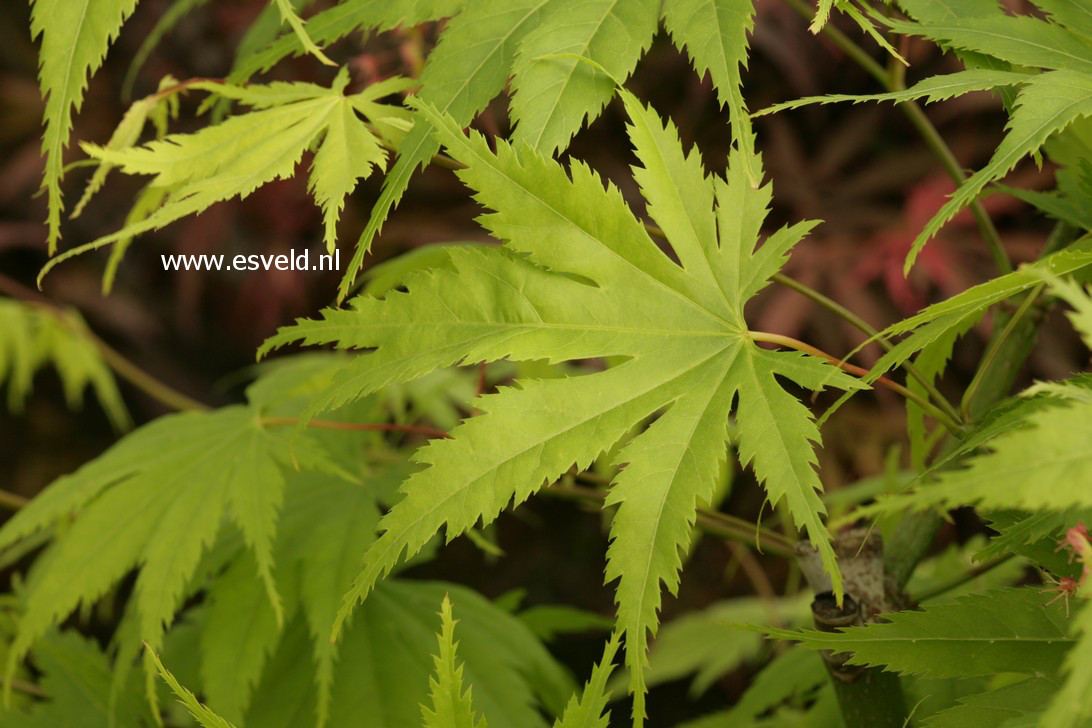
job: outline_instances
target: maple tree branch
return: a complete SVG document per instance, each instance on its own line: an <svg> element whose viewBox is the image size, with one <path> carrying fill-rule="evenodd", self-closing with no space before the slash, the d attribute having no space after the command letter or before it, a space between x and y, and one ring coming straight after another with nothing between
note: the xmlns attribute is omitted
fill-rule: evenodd
<svg viewBox="0 0 1092 728"><path fill-rule="evenodd" d="M868 335L887 352L894 347L887 339L881 337L881 332L870 325L862 318L844 306L820 292L782 273L772 275L772 280L803 295L846 321ZM957 420L961 419L960 413L939 390L932 381L928 378L913 364L907 360L900 365L907 373L920 383L933 401L953 419Z"/></svg>
<svg viewBox="0 0 1092 728"><path fill-rule="evenodd" d="M155 400L173 410L181 411L194 410L208 410L210 407L174 389L142 369L100 338L87 325L77 325L62 305L0 273L0 291L38 307L54 316L73 333L83 337L98 349L107 365L120 377Z"/></svg>
<svg viewBox="0 0 1092 728"><path fill-rule="evenodd" d="M174 389L146 372L101 339L86 327L80 327L81 331L93 345L98 348L104 360L118 376L139 389L152 398L171 409L179 411L206 411L212 408Z"/></svg>
<svg viewBox="0 0 1092 728"><path fill-rule="evenodd" d="M1017 555L1013 552L1009 552L990 559L973 567L945 582L911 596L913 603L918 604L922 602L944 594L967 583L1001 565L1007 562Z"/></svg>
<svg viewBox="0 0 1092 728"><path fill-rule="evenodd" d="M48 697L46 691L38 685L27 681L15 678L5 678L3 681L4 685L18 692L35 697L42 698Z"/></svg>
<svg viewBox="0 0 1092 728"><path fill-rule="evenodd" d="M1006 343L1013 335L1018 325L1039 298L1045 288L1045 283L1040 283L1031 289L1012 316L1005 324L998 335L991 341L989 347L962 398L961 409L965 421L969 421L972 415L971 408L977 392Z"/></svg>
<svg viewBox="0 0 1092 728"><path fill-rule="evenodd" d="M179 82L150 94L147 98L158 100L179 92L187 90L192 85L199 83L226 84L225 78L207 77L193 77Z"/></svg>
<svg viewBox="0 0 1092 728"><path fill-rule="evenodd" d="M31 500L16 493L4 490L0 490L0 507L15 511L25 507Z"/></svg>

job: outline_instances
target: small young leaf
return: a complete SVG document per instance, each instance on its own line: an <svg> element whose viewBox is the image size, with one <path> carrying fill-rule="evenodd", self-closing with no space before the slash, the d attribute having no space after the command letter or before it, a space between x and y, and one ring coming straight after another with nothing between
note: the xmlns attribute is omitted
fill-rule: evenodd
<svg viewBox="0 0 1092 728"><path fill-rule="evenodd" d="M344 0L308 18L302 26L306 36L317 44L331 44L355 32L365 33L370 30L389 30L398 26L411 27L453 15L463 6L464 0L415 0L411 2L392 2L388 0ZM228 80L234 84L244 84L255 74L267 71L284 58L306 52L300 36L294 32L282 36L264 45L248 44L241 46Z"/></svg>
<svg viewBox="0 0 1092 728"><path fill-rule="evenodd" d="M607 728L610 714L605 712L608 699L607 682L614 667L614 657L620 642L620 635L615 633L606 645L602 659L595 666L582 694L578 697L574 695L566 708L564 715L554 724L554 728Z"/></svg>
<svg viewBox="0 0 1092 728"><path fill-rule="evenodd" d="M717 602L702 610L687 613L665 624L650 650L648 680L649 685L658 685L693 675L689 693L696 698L705 693L719 678L759 655L763 647L761 637L739 629L737 625L785 620L795 623L807 614L807 602L798 599L767 602L758 598L739 598Z"/></svg>
<svg viewBox="0 0 1092 728"><path fill-rule="evenodd" d="M445 596L441 608L441 632L438 636L439 652L434 658L435 674L430 680L431 707L422 706L424 728L487 728L486 720L476 718L472 703L471 689L463 687L463 666L457 662L457 643L454 638L455 621L452 616L452 606L449 597Z"/></svg>
<svg viewBox="0 0 1092 728"><path fill-rule="evenodd" d="M236 522L254 556L269 599L276 612L281 604L273 581L272 542L284 485L283 472L291 467L289 431L263 427L254 409L237 406L214 412L189 412L161 418L127 436L103 456L54 484L0 529L0 547L9 547L80 508L83 512L37 565L27 585L27 609L8 657L8 674L39 636L81 604L91 604L131 569L140 566L134 593L140 638L157 646L202 558L228 515ZM328 467L320 450L309 437L295 442L296 461L310 467Z"/></svg>
<svg viewBox="0 0 1092 728"><path fill-rule="evenodd" d="M10 410L19 412L31 390L35 371L48 362L55 367L60 378L68 406L74 410L80 407L85 389L91 388L115 429L124 431L132 424L113 375L100 350L92 341L92 335L76 312L47 310L10 299L0 299L0 386L7 380L8 390L7 403Z"/></svg>
<svg viewBox="0 0 1092 728"><path fill-rule="evenodd" d="M189 134L177 133L135 148L113 148L84 144L83 149L106 165L115 165L127 174L154 175L153 187L167 190L163 203L146 217L136 219L121 230L72 249L48 262L39 275L39 280L55 265L69 258L166 225L188 215L201 212L217 202L235 197L245 197L266 183L291 176L304 152L321 139L313 161L309 188L324 211L327 249L334 249L335 225L346 196L354 189L358 179L385 165L386 153L358 113L373 121L400 114L396 109L375 102L376 94L389 94L406 86L402 79L393 79L348 97L342 93L349 79L344 70L330 88L307 83L274 83L264 86L236 87L222 84L199 83L192 86L241 101L255 109Z"/></svg>
<svg viewBox="0 0 1092 728"><path fill-rule="evenodd" d="M234 728L233 725L210 710L197 699L195 695L179 683L175 678L164 666L149 644L145 643L147 653L160 676L168 685L177 697L178 701L184 705L192 716L204 728Z"/></svg>
<svg viewBox="0 0 1092 728"><path fill-rule="evenodd" d="M335 66L336 64L327 57L309 36L302 20L296 13L289 0L273 0L281 16L283 22L288 24L304 49L326 65Z"/></svg>

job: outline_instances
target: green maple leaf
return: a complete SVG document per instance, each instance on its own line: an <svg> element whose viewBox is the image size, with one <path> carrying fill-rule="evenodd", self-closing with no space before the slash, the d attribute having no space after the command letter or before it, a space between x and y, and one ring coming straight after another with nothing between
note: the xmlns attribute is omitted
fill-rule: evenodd
<svg viewBox="0 0 1092 728"><path fill-rule="evenodd" d="M959 699L959 704L928 717L922 724L927 728L991 728L1000 725L1013 727L1033 725L1052 696L1059 688L1056 681L1046 678L1033 678L982 693L966 696Z"/></svg>
<svg viewBox="0 0 1092 728"><path fill-rule="evenodd" d="M1092 451L1088 446L1088 423L1092 421L1092 397L1085 397L1034 412L1027 416L1023 427L1005 432L987 443L992 452L971 459L965 469L944 472L936 481L920 488L905 499L917 507L945 504L978 504L987 508L1041 510L1062 510L1073 507L1092 508L1092 495L1086 486L1092 476ZM1051 487L1029 487L1028 483L1040 483Z"/></svg>
<svg viewBox="0 0 1092 728"><path fill-rule="evenodd" d="M420 97L465 126L500 93L510 78L513 92L511 105L516 137L546 155L565 150L574 134L598 115L612 95L613 77L624 81L650 44L661 12L675 44L687 50L700 72L709 72L722 103L729 107L734 143L744 152L740 158L751 184L757 185L760 176L753 164L753 135L740 90L740 77L748 49L747 36L753 25L753 0L688 0L661 5L649 0L482 0L470 4L451 0L421 0L407 4L365 0L349 0L313 16L302 28L318 43L329 43L354 31L387 30L400 24L411 25L450 16L434 50L429 54L420 77ZM399 145L398 154L343 278L338 295L345 297L376 235L408 187L413 173L439 150L428 123L421 120ZM286 35L260 50L241 57L229 78L237 84L306 48L295 35ZM598 65L582 64L574 56L583 56Z"/></svg>
<svg viewBox="0 0 1092 728"><path fill-rule="evenodd" d="M33 660L39 674L38 683L44 694L44 700L35 701L23 709L4 710L2 724L16 728L55 728L59 726L81 725L90 728L107 728L112 725L139 726L152 725L152 719L141 696L137 680L130 680L122 686L112 685L112 671L109 658L92 640L72 631L50 631L35 645Z"/></svg>
<svg viewBox="0 0 1092 728"><path fill-rule="evenodd" d="M40 68L39 75L41 91L46 103L44 114L45 132L42 146L45 162L43 185L48 195L48 244L50 255L54 252L60 236L60 215L63 205L60 187L64 172L63 152L71 130L72 116L81 106L89 75L100 67L110 44L137 4L137 0L34 0L32 4L31 25L32 37L41 37Z"/></svg>
<svg viewBox="0 0 1092 728"><path fill-rule="evenodd" d="M486 720L477 718L473 709L471 690L463 687L463 665L459 664L456 657L457 643L454 638L455 621L452 615L451 599L445 595L441 608L441 631L438 637L439 651L435 658L435 674L430 679L430 691L431 707L422 706L424 728L487 728Z"/></svg>
<svg viewBox="0 0 1092 728"><path fill-rule="evenodd" d="M60 534L32 571L26 589L26 610L8 656L9 673L43 633L82 604L92 604L131 569L140 568L133 592L136 636L158 647L204 555L229 517L236 524L255 559L256 571L278 623L282 617L281 597L273 577L273 542L283 497L285 471L291 469L288 431L263 426L257 408L236 406L213 412L190 412L164 417L128 435L101 457L55 482L0 529L0 549L9 549L80 511L74 523ZM336 470L317 444L308 438L298 442L297 461L308 468Z"/></svg>
<svg viewBox="0 0 1092 728"><path fill-rule="evenodd" d="M930 305L917 314L885 329L879 336L889 339L906 335L877 361L865 381L871 381L929 347L973 324L992 306L1041 284L1045 277L1058 277L1076 273L1092 265L1092 236L1085 235L1063 249L1007 274L970 288L946 300Z"/></svg>
<svg viewBox="0 0 1092 728"><path fill-rule="evenodd" d="M117 231L62 253L42 268L39 279L64 260L166 225L188 215L197 214L219 201L247 196L266 183L292 176L305 150L315 148L308 188L323 211L326 249L332 252L336 242L336 224L345 200L360 179L386 166L387 154L375 132L365 123L365 118L379 129L405 124L406 111L376 101L405 88L410 81L395 77L372 85L355 94L343 94L350 78L344 68L329 88L308 83L275 83L242 87L201 81L189 86L249 105L252 110L191 133L176 133L137 147L112 148L83 143L83 150L106 166L115 167L128 174L153 176L151 187L165 191L160 206Z"/></svg>
<svg viewBox="0 0 1092 728"><path fill-rule="evenodd" d="M589 0L561 6L522 40L512 70L517 80L511 102L511 115L516 124L513 136L547 156L567 147L572 136L583 126L585 119L593 120L613 96L616 78L627 78L650 43L657 28L659 2L647 0ZM600 66L584 63L574 57L557 57L561 54L586 58Z"/></svg>
<svg viewBox="0 0 1092 728"><path fill-rule="evenodd" d="M413 0L398 2L387 0L343 0L335 5L315 14L303 23L303 33L315 43L327 45L335 42L355 31L365 33L372 30L386 31L400 26L409 27L455 15L464 5L463 0ZM267 71L284 58L308 52L299 33L292 32L265 42L252 42L241 45L228 80L236 84L246 83L254 74Z"/></svg>
<svg viewBox="0 0 1092 728"><path fill-rule="evenodd" d="M618 582L619 618L641 716L647 633L655 630L661 585L677 589L681 552L689 545L696 506L711 498L726 449L728 416L737 412L740 460L751 464L774 504L782 501L819 550L838 591L841 583L825 526L813 448L820 436L808 409L782 387L779 377L816 391L829 384L851 390L858 382L816 358L759 348L744 323L743 305L762 288L812 222L783 229L756 245L771 193L769 186L752 189L735 152L727 180L707 178L696 153L684 154L674 128L623 90L640 167L634 169L654 220L663 228L681 265L658 248L620 198L580 161L569 171L525 147L499 142L495 155L480 135L464 136L452 119L423 102L417 103L452 156L469 166L458 174L494 212L480 220L506 246L451 250L450 265L406 278L407 292L354 299L352 310L328 310L322 320L287 327L266 343L264 350L296 340L376 351L356 358L314 402L305 417L451 364L501 359L565 361L598 357L625 357L625 362L598 373L556 380L529 381L478 401L483 414L455 428L452 440L435 442L420 451L417 460L430 466L405 481L405 496L381 521L385 532L366 552L363 570L346 600L340 619L405 555L412 556L442 527L451 539L480 522L489 523L511 502L518 503L574 465L583 468L660 413L618 453L625 466L608 499L619 508L613 524L606 576Z"/></svg>
<svg viewBox="0 0 1092 728"><path fill-rule="evenodd" d="M9 410L19 412L32 388L35 372L48 362L55 367L60 378L68 405L74 410L80 406L86 388L92 389L111 422L117 430L127 429L131 422L112 372L104 360L100 349L91 342L92 335L76 312L50 310L11 299L0 299L0 385L7 381L8 390L7 403Z"/></svg>
<svg viewBox="0 0 1092 728"><path fill-rule="evenodd" d="M789 599L770 602L757 598L738 598L717 602L703 609L682 615L664 625L650 651L649 685L664 684L693 675L689 692L696 698L707 692L721 677L739 668L742 664L755 658L763 651L763 641L760 635L743 632L735 625L764 622L775 616L795 624L810 618L807 607L810 600Z"/></svg>
<svg viewBox="0 0 1092 728"><path fill-rule="evenodd" d="M606 709L609 696L607 688L608 681L614 666L613 661L620 643L619 634L614 634L604 647L604 654L600 662L596 664L588 681L581 695L572 697L562 717L555 722L554 728L607 728L610 714Z"/></svg>
<svg viewBox="0 0 1092 728"><path fill-rule="evenodd" d="M1088 700L1089 691L1092 687L1092 605L1087 598L1088 588L1085 584L1083 604L1070 625L1070 635L1078 641L1067 654L1063 667L1064 676L1061 687L1051 700L1038 725L1044 728L1074 728L1085 725L1092 715L1092 708Z"/></svg>
<svg viewBox="0 0 1092 728"><path fill-rule="evenodd" d="M1060 602L1047 606L1050 597L1033 588L1003 589L960 597L950 602L927 605L922 611L893 612L885 615L886 622L828 632L771 628L754 628L775 638L797 640L809 648L851 653L849 664L879 666L903 674L931 676L936 678L989 675L1007 672L1036 675L1057 673L1066 655L1076 640L1069 635L1065 608Z"/></svg>
<svg viewBox="0 0 1092 728"><path fill-rule="evenodd" d="M912 0L902 3L916 21L894 20L875 16L896 32L923 37L957 53L968 67L965 71L927 78L910 89L875 95L833 95L795 100L769 108L762 114L815 103L878 101L900 102L918 98L936 101L978 90L1000 90L1009 114L1008 131L987 164L966 179L916 237L906 260L905 271L909 271L924 245L961 210L972 203L992 183L1002 178L1024 157L1038 153L1052 137L1092 115L1092 44L1089 40L1089 13L1063 0L1045 0L1040 4L1050 18L1007 14L998 3L988 0L971 2L964 0ZM1034 203L1046 204L1053 213L1070 219L1083 220L1082 210L1059 204L1055 198L1023 192Z"/></svg>
<svg viewBox="0 0 1092 728"><path fill-rule="evenodd" d="M168 669L164 667L159 657L152 650L151 646L146 644L149 656L161 678L165 681L180 702L197 722L204 728L234 728L233 724L229 722L202 704L192 692L182 685Z"/></svg>

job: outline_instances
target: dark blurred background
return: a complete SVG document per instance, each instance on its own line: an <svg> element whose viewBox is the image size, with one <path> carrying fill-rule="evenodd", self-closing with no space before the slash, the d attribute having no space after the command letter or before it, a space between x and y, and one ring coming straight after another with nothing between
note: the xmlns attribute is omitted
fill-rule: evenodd
<svg viewBox="0 0 1092 728"><path fill-rule="evenodd" d="M834 298L879 328L997 273L970 215L963 214L926 248L909 279L900 270L911 240L954 186L901 112L890 105L831 105L790 111L756 120L758 140L776 194L769 227L810 217L826 221L794 253L786 273ZM199 400L216 406L241 399L240 373L253 364L255 347L277 327L332 303L338 275L292 272L164 272L160 253L277 253L321 244L321 220L301 174L137 239L123 260L112 295L99 293L106 255L93 253L63 264L45 280L45 295L78 308L99 335L154 375ZM420 573L468 583L490 596L525 587L530 603L565 602L606 614L612 611L612 591L601 584L605 541L599 517L571 503L540 498L499 520L498 539L507 556L490 562L462 538ZM45 198L36 194L41 176L39 94L27 3L0 3L0 275L30 287L45 259ZM69 413L54 373L42 371L23 415L0 415L0 487L27 497L98 453L117 438L91 398L80 413ZM880 92L875 82L826 39L808 34L805 20L781 0L761 0L744 94L752 111L801 95ZM662 32L627 85L679 126L685 142L697 144L710 169L722 172L730 138L727 116L710 88ZM189 14L166 36L135 77L134 99L154 91L162 75L221 77L230 69L236 44L265 4L262 0L218 0ZM883 471L885 458L905 441L903 404L884 390L854 399L825 426L820 470L828 491ZM419 173L376 244L368 265L435 242L485 239L473 220L479 210L450 171L435 167ZM92 80L72 138L105 143L126 108L122 84L140 44L171 3L166 0L143 0ZM840 357L862 341L862 334L791 290L771 285L748 312L752 327L794 336ZM394 74L413 75L439 28L426 27L344 40L328 50L334 58L350 64L357 87ZM927 112L964 166L983 164L1003 134L1005 116L996 96L973 94L928 108ZM706 538L698 545L683 579L680 597L665 602L665 617L732 595L755 592L725 543ZM641 211L619 107L612 104L598 121L578 135L569 152L616 182ZM64 221L62 247L72 247L120 227L141 181L115 173L81 217ZM1051 224L1014 199L994 195L985 201L1016 264L1037 257ZM1084 365L1086 356L1055 312L1021 381L1059 377ZM364 182L349 200L339 228L346 261L381 186L378 176ZM989 329L987 321L960 344L943 389L957 395L969 380ZM911 62L907 82L960 67L925 42L909 42L900 48ZM764 497L747 474L739 476L725 509L748 519L757 517ZM333 73L309 57L284 61L268 77L329 83ZM599 639L572 637L561 641L562 656L581 671L599 654ZM678 719L685 685L667 685L650 701L652 725L662 724L654 711L668 709ZM1033 188L1050 187L1053 171L1027 163L1018 166L1008 183ZM122 382L128 404L138 424L163 413L162 407ZM505 135L509 124L503 96L476 123L483 131ZM69 212L91 171L80 167L64 178ZM197 99L190 97L172 130L194 129ZM981 526L959 522L946 525L941 541L963 538ZM835 22L884 63L881 50L837 18ZM784 562L761 560L776 588L784 577ZM723 681L729 697L747 683L745 670ZM867 367L879 353L867 346L855 361ZM707 707L724 705L725 692L711 691ZM65 161L83 157L72 143Z"/></svg>

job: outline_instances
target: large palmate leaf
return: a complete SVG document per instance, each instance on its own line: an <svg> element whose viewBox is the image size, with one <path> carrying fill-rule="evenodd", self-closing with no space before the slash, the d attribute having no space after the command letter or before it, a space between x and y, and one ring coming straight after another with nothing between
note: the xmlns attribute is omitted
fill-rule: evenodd
<svg viewBox="0 0 1092 728"><path fill-rule="evenodd" d="M92 604L131 569L140 568L133 593L139 637L157 646L180 604L188 582L227 517L236 523L252 553L268 600L279 618L282 604L273 577L273 540L283 496L285 470L292 470L288 428L264 427L256 408L237 406L213 412L191 412L164 417L131 433L101 457L57 481L0 529L0 548L7 549L80 511L78 516L36 564L27 583L26 609L9 656L8 672L46 630L81 604ZM296 460L302 467L326 467L327 460L316 443L306 436L297 443Z"/></svg>
<svg viewBox="0 0 1092 728"><path fill-rule="evenodd" d="M607 500L619 508L613 523L606 576L618 580L618 613L641 716L646 635L655 629L661 586L677 589L682 551L689 545L697 504L710 500L725 452L728 414L737 411L740 459L752 465L773 503L786 502L794 519L818 548L838 590L840 581L825 526L812 446L820 437L808 409L782 387L779 377L809 389L858 387L856 381L816 358L758 348L746 327L742 307L781 266L789 249L812 225L785 228L756 246L771 189L752 189L735 152L727 181L707 178L695 152L683 154L675 129L623 91L640 168L634 169L654 219L664 230L681 265L658 248L612 187L606 187L585 165L574 161L569 172L527 148L500 143L495 155L480 135L464 136L452 119L424 102L417 102L451 155L469 167L459 174L493 212L481 222L506 245L502 248L452 249L449 265L406 278L408 293L390 292L382 299L360 296L349 310L329 310L321 320L285 328L266 343L265 350L298 340L376 351L356 358L314 402L308 414L337 407L393 382L410 380L450 364L507 358L557 361L622 356L625 361L597 374L531 382L479 399L481 414L453 430L453 439L432 443L416 456L429 467L406 480L404 498L383 519L384 534L367 551L363 569L341 612L343 618L404 555L411 556L442 527L450 540L479 522L490 523L510 502L518 503L574 465L582 469L659 413L616 457L625 465Z"/></svg>
<svg viewBox="0 0 1092 728"><path fill-rule="evenodd" d="M931 604L920 611L895 612L885 615L887 622L843 629L838 632L758 628L774 638L798 640L808 648L850 653L850 664L879 665L900 673L944 678L951 677L989 675L1007 672L1036 675L1055 675L1076 639L1069 633L1065 609L1061 603L1046 605L1050 598L1033 588L999 590L960 597L951 602Z"/></svg>
<svg viewBox="0 0 1092 728"><path fill-rule="evenodd" d="M63 153L71 130L73 113L80 109L89 76L100 67L109 46L136 5L138 0L32 0L31 35L41 38L39 73L41 92L46 101L44 116L45 131L42 148L45 159L44 187L48 196L48 244L50 255L54 252L60 236L60 215L63 209L60 184L64 173Z"/></svg>

